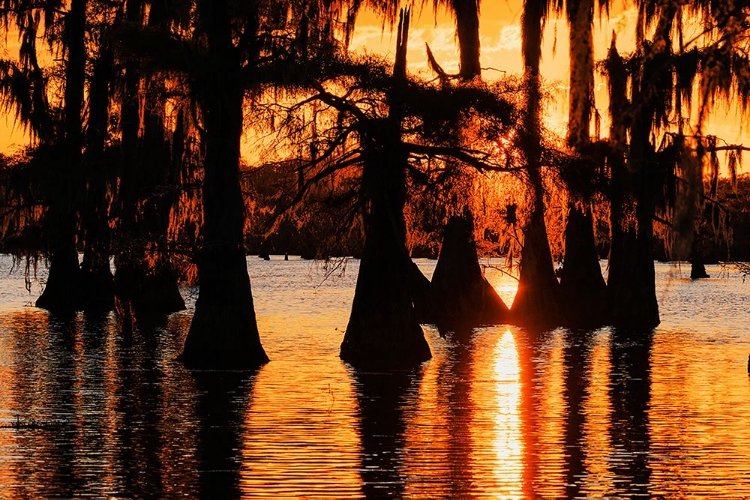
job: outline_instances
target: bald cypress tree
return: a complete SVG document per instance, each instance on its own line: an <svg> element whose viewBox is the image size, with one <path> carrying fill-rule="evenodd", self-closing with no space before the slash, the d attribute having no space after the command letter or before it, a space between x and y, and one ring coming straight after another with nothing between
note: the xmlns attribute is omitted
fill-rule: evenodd
<svg viewBox="0 0 750 500"><path fill-rule="evenodd" d="M126 328L132 327L132 321L154 315L158 316L184 309L184 301L180 294L168 247L168 232L170 212L175 202L174 191L183 158L173 158L170 140L179 141L180 131L174 132L165 126L163 117L167 114L163 84L166 75L157 71L144 71L138 57L124 57L121 91L118 95L120 103L121 168L118 210L120 239L115 258L116 270L115 277L117 308ZM182 14L180 6L166 2L144 2L140 0L127 0L121 24L134 31L146 27L153 30L167 30Z"/></svg>
<svg viewBox="0 0 750 500"><path fill-rule="evenodd" d="M83 114L86 60L85 40L87 0L71 0L64 18L63 45L62 51L66 54L64 73L65 86L63 96L64 101L62 131L57 143L61 159L54 172L56 182L50 194L46 225L50 268L44 292L36 301L37 307L58 311L72 311L80 309L83 304L82 278L78 258L76 231L77 227L77 211L80 207L80 194L82 182L83 128Z"/></svg>
<svg viewBox="0 0 750 500"><path fill-rule="evenodd" d="M259 52L257 5L249 5L244 18L238 18L239 12L233 11L234 3L227 0L198 0L197 5L198 22L197 31L203 42L202 52L203 66L194 75L193 91L200 105L203 119L205 156L204 160L202 244L197 259L200 289L195 311L181 359L190 366L255 367L267 362L268 358L260 342L244 248L244 205L239 183L240 141L243 129L243 107L246 83L242 78L244 58ZM239 32L233 31L239 20L243 21ZM248 46L236 45L247 40Z"/></svg>
<svg viewBox="0 0 750 500"><path fill-rule="evenodd" d="M409 278L414 266L406 251L406 230L403 212L406 196L406 174L408 155L401 138L403 91L406 84L406 51L408 43L409 11L402 11L399 22L396 55L392 76L393 84L387 100L389 108L388 115L372 124L376 129L363 137L364 170L362 183L369 209L366 215L365 245L357 281L350 317L341 347L341 358L355 365L375 364L400 366L417 364L430 358L431 354L416 315Z"/></svg>
<svg viewBox="0 0 750 500"><path fill-rule="evenodd" d="M541 100L541 85L540 66L543 22L547 15L549 7L547 0L525 0L522 18L522 54L525 66L524 83L526 90L526 109L521 146L526 163L526 172L531 191L531 212L524 233L524 239L521 257L518 289L511 311L514 321L524 324L543 326L558 325L562 318L559 284L555 275L544 216L544 186L542 173Z"/></svg>
<svg viewBox="0 0 750 500"><path fill-rule="evenodd" d="M596 177L602 177L603 166L595 163L604 159L595 157L590 136L594 91L594 57L593 34L594 0L584 0L577 2L567 2L565 7L569 34L570 79L568 125L566 143L579 158L567 167L576 171L562 174L568 180L567 187L571 201L565 231L565 245L564 262L560 276L560 283L565 321L570 326L596 326L605 322L607 317L606 286L601 272L595 241L591 197L595 191Z"/></svg>

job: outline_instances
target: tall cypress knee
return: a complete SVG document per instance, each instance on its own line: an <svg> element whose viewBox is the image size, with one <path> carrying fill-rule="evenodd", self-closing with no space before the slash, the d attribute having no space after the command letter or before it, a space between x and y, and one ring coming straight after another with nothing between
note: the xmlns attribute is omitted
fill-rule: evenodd
<svg viewBox="0 0 750 500"><path fill-rule="evenodd" d="M440 254L432 279L437 304L436 310L439 311L438 326L441 330L457 331L462 333L475 326L483 324L496 324L508 319L509 310L492 286L483 275L479 265L474 234L473 218L469 212L461 216L452 216L447 224Z"/></svg>

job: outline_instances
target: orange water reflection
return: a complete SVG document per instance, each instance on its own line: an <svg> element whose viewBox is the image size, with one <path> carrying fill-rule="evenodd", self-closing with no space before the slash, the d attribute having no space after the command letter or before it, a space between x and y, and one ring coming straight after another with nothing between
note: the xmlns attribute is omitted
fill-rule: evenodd
<svg viewBox="0 0 750 500"><path fill-rule="evenodd" d="M356 411L352 389L342 363L337 363L337 373L319 372L282 361L277 361L277 369L271 369L270 365L260 369L255 379L250 403L243 421L241 452L241 489L250 496L294 497L296 492L305 492L307 496L358 497L362 487L360 475L360 452L361 434L357 432ZM287 390L290 386L298 388L293 391Z"/></svg>
<svg viewBox="0 0 750 500"><path fill-rule="evenodd" d="M494 492L503 498L514 499L522 498L522 491L520 487L522 483L523 437L521 432L520 415L519 409L521 393L520 386L520 367L514 337L510 330L506 330L504 334L500 337L496 346L494 355L495 359L496 403L495 435L493 441L493 446L498 465L494 471L496 484L500 487Z"/></svg>
<svg viewBox="0 0 750 500"><path fill-rule="evenodd" d="M738 325L712 319L712 313L694 308L697 328L674 327L696 290L689 282L671 282L662 300L664 325L650 333L613 330L535 332L508 326L480 328L468 334L442 337L431 327L425 329L434 357L418 369L399 372L358 371L336 357L349 310L356 267L338 282L310 279L309 263L257 263L257 308L265 347L273 361L254 373L189 372L176 360L190 320L190 310L123 337L112 316L57 318L29 307L0 312L0 498L105 497L148 498L524 498L648 497L683 498L750 498L750 383L745 366L750 338ZM740 305L750 300L750 287L719 280L700 283L701 293L710 293L718 310L744 312ZM50 428L12 428L15 419L56 425Z"/></svg>
<svg viewBox="0 0 750 500"><path fill-rule="evenodd" d="M587 374L586 394L583 399L581 411L584 418L581 445L585 446L586 453L582 465L587 474L585 484L580 488L579 493L588 497L602 497L615 490L608 464L611 454L610 439L610 417L612 410L609 394L609 376L611 369L609 346L610 338L607 331L599 331L594 334L591 340L586 366L583 368Z"/></svg>

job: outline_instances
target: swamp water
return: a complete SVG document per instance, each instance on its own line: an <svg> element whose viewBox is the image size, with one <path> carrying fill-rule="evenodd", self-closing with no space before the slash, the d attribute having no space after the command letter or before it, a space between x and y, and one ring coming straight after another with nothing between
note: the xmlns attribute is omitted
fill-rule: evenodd
<svg viewBox="0 0 750 500"><path fill-rule="evenodd" d="M383 373L356 371L337 358L348 318L358 265L356 259L329 274L320 262L248 259L262 341L272 362L254 372L188 372L176 359L188 328L194 296L188 292L189 309L125 338L119 331L113 316L57 318L32 307L39 285L25 291L22 269L11 271L11 258L0 256L0 498L255 498L568 498L587 497L750 498L750 381L746 367L750 346L750 285L736 272L708 265L712 279L690 282L688 266L656 264L662 324L647 336L605 328L592 332L573 332L562 329L536 334L511 326L480 328L464 341L440 337L433 328L424 327L434 358L415 371ZM515 283L489 267L486 275L509 304L514 293ZM420 267L431 276L435 261L418 260Z"/></svg>

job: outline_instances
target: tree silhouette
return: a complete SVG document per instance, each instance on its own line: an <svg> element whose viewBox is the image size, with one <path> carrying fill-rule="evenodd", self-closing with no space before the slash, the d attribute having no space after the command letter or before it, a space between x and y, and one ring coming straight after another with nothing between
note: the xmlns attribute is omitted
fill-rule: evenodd
<svg viewBox="0 0 750 500"><path fill-rule="evenodd" d="M131 56L124 59L120 100L121 170L118 208L120 241L115 259L116 269L115 280L119 313L126 328L132 321L131 316L165 314L184 309L184 302L179 293L176 276L168 253L167 244L170 210L174 202L174 187L183 158L175 158L169 140L179 149L180 135L165 127L164 118L167 113L163 85L167 74L156 72L144 74L140 66L141 61ZM183 5L167 2L153 2L148 7L148 28L166 30L172 23L177 24ZM129 0L124 3L125 12L121 19L127 29L136 30L144 28L146 4L138 0Z"/></svg>
<svg viewBox="0 0 750 500"><path fill-rule="evenodd" d="M201 44L201 64L190 76L194 79L192 90L202 111L204 160L202 243L197 260L200 289L195 311L182 356L183 361L192 366L223 366L246 367L258 366L269 361L260 343L244 249L243 231L244 223L244 207L239 181L240 143L243 126L243 108L246 83L243 78L245 58L256 59L260 54L257 5L241 6L225 0L215 1L199 0L196 5L198 20L196 31Z"/></svg>
<svg viewBox="0 0 750 500"><path fill-rule="evenodd" d="M706 164L710 148L703 139L694 141L691 149L685 133L691 102L698 101L698 120L694 127L698 137L702 136L703 124L717 97L737 97L743 110L748 97L747 57L744 50L747 40L747 9L745 5L726 6L705 2L686 5L676 2L643 2L639 7L636 51L625 59L618 53L614 37L605 66L610 84L610 113L612 121L611 150L612 245L608 289L614 325L652 327L660 323L655 290L653 258L653 221L659 212L669 211L673 209L676 176L682 172L684 179L677 179L684 189L696 189L695 183L702 182L702 175L690 175L691 163ZM685 38L684 19L693 17L701 20L703 31L690 40ZM694 85L699 72L701 76L699 85ZM682 113L682 106L687 106L688 112ZM696 88L700 95L693 99Z"/></svg>
<svg viewBox="0 0 750 500"><path fill-rule="evenodd" d="M562 293L566 324L573 326L595 326L604 322L607 316L606 287L600 268L595 242L592 212L592 197L597 178L603 177L603 158L592 145L590 134L594 89L594 57L593 36L594 0L583 0L578 2L566 1L565 10L569 33L570 77L568 125L566 143L579 158L566 167L567 171L575 168L576 172L563 172L570 198L569 209L565 233L565 245L564 262L560 275L560 286Z"/></svg>
<svg viewBox="0 0 750 500"><path fill-rule="evenodd" d="M334 115L314 126L305 120L297 125L299 130L310 130L315 147L301 168L302 188L296 198L301 199L308 188L340 169L356 165L362 169L361 199L364 205L365 243L351 314L340 356L354 365L412 365L429 358L429 352L420 327L419 304L424 304L425 289L429 284L410 259L406 244L404 213L408 179L429 183L435 179L443 180L454 163L484 171L510 171L518 168L509 158L499 161L488 151L497 148L496 139L509 134L517 119L517 112L511 98L518 88L507 83L491 87L480 83L456 86L423 83L406 75L406 45L408 38L408 14L404 12L399 23L397 57L390 72L385 64L370 59L356 60L345 58L334 61L318 82L310 85L318 91L293 108L285 123L296 123L303 118L304 107L318 101L326 107L318 108L314 116L327 112ZM458 130L470 127L476 134L457 143Z"/></svg>
<svg viewBox="0 0 750 500"><path fill-rule="evenodd" d="M110 114L111 91L115 80L114 49L109 31L115 14L102 9L97 14L96 24L89 29L90 37L95 39L97 52L91 59L91 67L88 91L88 119L85 134L85 152L83 158L83 170L85 189L82 197L81 224L82 228L83 254L81 265L83 288L83 310L110 311L114 305L114 290L113 277L110 267L111 241L109 223L110 205L107 195L112 191L109 181L113 176L108 174L115 160L107 145L110 138L108 129Z"/></svg>
<svg viewBox="0 0 750 500"><path fill-rule="evenodd" d="M526 90L526 112L523 118L524 126L520 142L520 147L525 158L528 178L532 193L529 221L524 229L524 240L521 258L518 289L511 311L515 321L525 324L535 324L543 326L556 325L560 323L562 318L559 284L555 275L544 216L544 188L542 170L541 80L540 67L543 20L547 17L549 6L547 0L525 0L521 23L522 31L522 54L525 66L524 79Z"/></svg>
<svg viewBox="0 0 750 500"><path fill-rule="evenodd" d="M36 301L37 307L53 310L69 311L79 309L82 304L82 279L79 265L76 241L78 191L82 182L83 120L83 109L86 63L85 34L87 0L71 0L63 19L62 46L59 50L65 55L64 77L63 118L56 144L62 159L54 170L57 185L50 200L46 221L46 231L49 238L49 273L43 294Z"/></svg>

